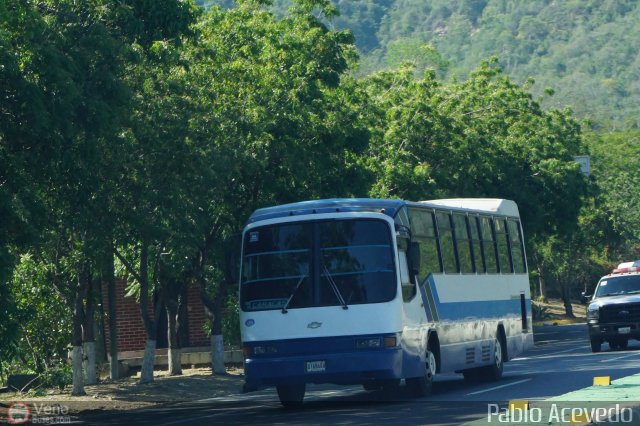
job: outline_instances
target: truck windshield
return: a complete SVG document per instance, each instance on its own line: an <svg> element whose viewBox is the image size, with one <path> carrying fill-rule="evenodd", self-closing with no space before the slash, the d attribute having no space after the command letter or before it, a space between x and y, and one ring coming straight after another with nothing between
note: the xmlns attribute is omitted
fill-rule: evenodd
<svg viewBox="0 0 640 426"><path fill-rule="evenodd" d="M596 291L595 297L602 297L619 295L630 294L636 294L640 293L640 274L636 275L627 275L607 278L600 281Z"/></svg>
<svg viewBox="0 0 640 426"><path fill-rule="evenodd" d="M371 219L349 219L280 224L253 228L245 233L240 297L242 310L249 311L280 309L290 309L321 306L344 306L391 301L396 295L396 287L394 257L390 229L386 221Z"/></svg>

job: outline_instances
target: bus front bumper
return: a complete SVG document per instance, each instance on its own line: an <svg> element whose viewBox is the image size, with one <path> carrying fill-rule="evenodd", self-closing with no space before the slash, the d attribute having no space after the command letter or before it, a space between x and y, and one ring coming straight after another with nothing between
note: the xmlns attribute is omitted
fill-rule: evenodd
<svg viewBox="0 0 640 426"><path fill-rule="evenodd" d="M254 357L245 360L245 391L283 384L311 383L359 384L377 380L398 379L402 377L403 369L403 350L399 347L372 350L360 350L351 352L312 354L289 356Z"/></svg>

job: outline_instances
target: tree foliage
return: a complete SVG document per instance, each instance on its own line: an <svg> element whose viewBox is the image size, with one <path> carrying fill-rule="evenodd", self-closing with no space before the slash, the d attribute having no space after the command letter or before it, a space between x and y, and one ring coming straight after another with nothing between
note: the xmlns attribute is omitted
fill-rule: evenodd
<svg viewBox="0 0 640 426"><path fill-rule="evenodd" d="M174 316L184 287L195 283L215 301L213 331L230 339L238 318L221 317L224 307L230 316L238 306L224 271L230 235L238 231L254 208L306 199L359 196L400 197L415 200L449 197L506 197L518 202L529 243L530 264L559 290L583 284L619 257L638 255L638 200L632 189L638 185L636 133L586 134L568 109L544 108L549 102L535 98L535 83L517 84L538 42L553 32L535 20L538 9L550 13L551 4L535 2L519 11L510 1L460 0L455 2L400 0L329 1L325 0L202 2L202 9L189 1L6 1L0 4L0 284L0 356L34 369L45 369L61 357L64 343L82 344L95 304L92 294L115 250L119 273L130 278L130 293L138 298L150 341L156 337L161 307ZM604 25L629 14L633 5L615 7L608 3L609 17L595 23L564 23L566 41L573 42L575 28ZM585 180L572 157L592 151L594 175ZM356 79L356 68L383 65L389 69ZM497 43L504 51L499 60L479 61ZM39 328L52 323L57 332L45 337ZM588 13L599 14L605 7L590 1ZM578 13L577 1L557 6ZM356 16L360 25L344 30Z"/></svg>

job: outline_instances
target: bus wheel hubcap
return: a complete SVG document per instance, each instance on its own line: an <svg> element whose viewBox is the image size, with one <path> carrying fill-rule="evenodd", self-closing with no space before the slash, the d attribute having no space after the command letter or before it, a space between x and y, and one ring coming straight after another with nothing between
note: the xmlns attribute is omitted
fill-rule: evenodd
<svg viewBox="0 0 640 426"><path fill-rule="evenodd" d="M499 339L496 339L494 352L495 350L495 366L500 367L502 363L502 357L501 344Z"/></svg>
<svg viewBox="0 0 640 426"><path fill-rule="evenodd" d="M436 363L434 354L430 351L427 351L427 366L428 370L427 373L428 377L433 377L436 371Z"/></svg>

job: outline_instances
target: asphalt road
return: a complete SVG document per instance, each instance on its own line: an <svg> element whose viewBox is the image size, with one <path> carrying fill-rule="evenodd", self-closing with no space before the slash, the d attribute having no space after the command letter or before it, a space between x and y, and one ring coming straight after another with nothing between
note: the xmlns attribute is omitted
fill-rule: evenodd
<svg viewBox="0 0 640 426"><path fill-rule="evenodd" d="M498 404L502 407L511 399L539 400L559 395L593 385L593 377L607 375L613 380L640 372L640 342L631 341L627 350L611 351L605 343L601 353L591 354L586 333L586 324L578 325L541 327L535 330L536 347L522 356L506 363L503 378L499 382L472 384L465 382L460 374L437 375L433 394L427 398L411 398L402 387L391 395L380 392L364 392L360 386L308 386L303 409L287 410L281 407L274 389L226 398L216 398L127 413L111 413L79 419L81 424L98 424L111 425L130 424L135 426L212 424L229 425L274 425L281 424L328 425L400 424L407 425L455 425L487 417L488 404Z"/></svg>

